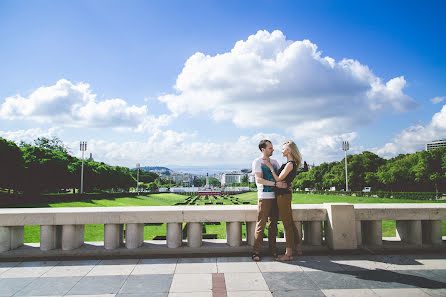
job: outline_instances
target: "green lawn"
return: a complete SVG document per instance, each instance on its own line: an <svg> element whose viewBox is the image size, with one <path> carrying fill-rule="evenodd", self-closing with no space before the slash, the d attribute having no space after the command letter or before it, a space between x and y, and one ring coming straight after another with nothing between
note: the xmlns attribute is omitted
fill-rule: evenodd
<svg viewBox="0 0 446 297"><path fill-rule="evenodd" d="M184 202L187 196L170 193L162 193L158 194L152 194L144 196L82 201L74 202L63 202L46 204L46 203L21 206L19 207L99 207L134 206L165 206L174 205L175 203ZM444 201L404 200L379 198L341 196L318 195L312 194L293 194L293 204L318 204L326 202L368 203L444 203ZM104 229L103 225L85 225L85 241L103 241L103 237ZM166 236L166 224L156 226L152 225L144 227L144 239L150 240L157 236ZM25 226L25 242L39 242L40 230L39 226ZM223 222L219 225L206 225L206 234L216 234L219 239L226 238L226 232L225 223ZM256 191L233 196L238 198L239 203L248 202L251 204L257 204L257 195ZM390 221L382 222L383 237L395 236L395 221ZM206 199L197 200L195 205L203 205L207 202L218 202L211 196ZM232 204L231 199L224 200L218 199L225 205ZM446 221L442 221L443 235L446 235ZM279 222L279 236L283 234L283 225ZM245 224L243 226L243 234L245 234Z"/></svg>

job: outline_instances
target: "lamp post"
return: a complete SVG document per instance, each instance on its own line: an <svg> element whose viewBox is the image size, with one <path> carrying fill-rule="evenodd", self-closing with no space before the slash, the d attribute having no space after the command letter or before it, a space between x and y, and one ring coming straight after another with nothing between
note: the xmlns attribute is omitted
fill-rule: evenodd
<svg viewBox="0 0 446 297"><path fill-rule="evenodd" d="M84 153L87 149L87 142L85 141L81 141L80 144L80 151L82 151L82 160L81 177L81 184L80 193L83 194L83 181L84 163Z"/></svg>
<svg viewBox="0 0 446 297"><path fill-rule="evenodd" d="M346 191L348 191L348 182L347 165L347 152L349 149L349 142L347 141L343 141L342 148L345 152L345 170L346 186Z"/></svg>
<svg viewBox="0 0 446 297"><path fill-rule="evenodd" d="M139 197L139 177L140 163L138 163L136 164L137 174L137 194Z"/></svg>

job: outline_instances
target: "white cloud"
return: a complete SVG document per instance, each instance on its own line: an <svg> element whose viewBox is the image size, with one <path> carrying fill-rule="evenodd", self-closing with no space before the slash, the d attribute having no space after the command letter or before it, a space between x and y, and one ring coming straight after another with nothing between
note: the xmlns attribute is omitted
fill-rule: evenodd
<svg viewBox="0 0 446 297"><path fill-rule="evenodd" d="M438 96L436 97L435 97L431 99L430 98L431 103L436 104L440 103L446 100L446 96Z"/></svg>
<svg viewBox="0 0 446 297"><path fill-rule="evenodd" d="M159 96L159 100L167 104L168 108L175 114L189 113L195 115L201 112L209 112L215 121L232 120L238 127L276 127L289 130L297 137L340 134L371 122L380 114L387 111L402 112L416 107L415 101L403 92L406 82L404 77L396 77L386 82L374 75L368 67L355 60L347 59L336 61L328 56L324 57L315 44L307 40L293 42L289 40L279 31L271 32L259 31L254 35L249 36L246 41L237 41L232 51L212 56L197 52L188 59L175 84L176 93Z"/></svg>
<svg viewBox="0 0 446 297"><path fill-rule="evenodd" d="M0 137L19 143L21 141L28 143L33 143L34 140L40 137L52 138L55 136L60 137L61 129L57 127L53 127L45 130L39 128L35 128L23 130L7 131L0 131Z"/></svg>
<svg viewBox="0 0 446 297"><path fill-rule="evenodd" d="M92 93L88 84L84 83L75 84L65 79L61 79L55 85L47 87L41 87L36 90L27 98L18 95L6 98L4 102L0 106L0 118L11 120L34 120L40 123L49 123L73 127L108 127L133 129L140 132L149 130L150 131L169 122L170 117L166 115L158 117L148 114L148 109L146 105L139 106L133 105L129 105L125 100L118 98L101 101L96 101L96 95Z"/></svg>
<svg viewBox="0 0 446 297"><path fill-rule="evenodd" d="M420 125L410 126L394 137L394 138L391 142L387 143L382 147L373 149L378 155L389 158L397 155L401 153L411 153L425 149L425 144L428 142L446 137L446 105L443 105L441 110L433 115L431 122L427 125Z"/></svg>

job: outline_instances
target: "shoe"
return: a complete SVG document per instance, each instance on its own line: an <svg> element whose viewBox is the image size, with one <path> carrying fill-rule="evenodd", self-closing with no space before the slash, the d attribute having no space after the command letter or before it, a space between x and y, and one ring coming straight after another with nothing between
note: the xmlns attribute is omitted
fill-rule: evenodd
<svg viewBox="0 0 446 297"><path fill-rule="evenodd" d="M253 261L257 262L260 261L261 261L261 256L257 253L253 253L251 257Z"/></svg>

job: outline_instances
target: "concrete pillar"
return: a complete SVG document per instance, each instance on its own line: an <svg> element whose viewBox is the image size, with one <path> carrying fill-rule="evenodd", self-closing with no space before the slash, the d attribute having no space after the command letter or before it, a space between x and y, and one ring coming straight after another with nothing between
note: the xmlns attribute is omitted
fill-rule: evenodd
<svg viewBox="0 0 446 297"><path fill-rule="evenodd" d="M84 232L85 226L83 225L63 225L62 228L62 250L72 250L77 248L81 246L84 242Z"/></svg>
<svg viewBox="0 0 446 297"><path fill-rule="evenodd" d="M242 240L242 227L241 222L227 222L226 225L227 240L227 244L232 247L237 247L241 246Z"/></svg>
<svg viewBox="0 0 446 297"><path fill-rule="evenodd" d="M304 226L305 234L306 244L310 245L314 245L314 246L323 244L322 243L322 222L320 221L312 221L308 222L305 222Z"/></svg>
<svg viewBox="0 0 446 297"><path fill-rule="evenodd" d="M344 203L324 203L325 208L326 206L328 219L326 223L326 237L327 243L330 248L335 250L357 249L356 228L356 223L354 208L352 204Z"/></svg>
<svg viewBox="0 0 446 297"><path fill-rule="evenodd" d="M442 221L440 220L431 220L427 221L422 221L422 239L423 243L427 244L431 244L435 245L442 244Z"/></svg>
<svg viewBox="0 0 446 297"><path fill-rule="evenodd" d="M356 230L357 244L358 246L362 245L362 222L360 221L356 221Z"/></svg>
<svg viewBox="0 0 446 297"><path fill-rule="evenodd" d="M254 245L255 237L255 232L256 222L246 222L246 240L248 245L252 246Z"/></svg>
<svg viewBox="0 0 446 297"><path fill-rule="evenodd" d="M362 221L361 225L362 232L361 237L362 235L362 240L364 244L372 246L382 246L382 221L380 220L374 220L370 221Z"/></svg>
<svg viewBox="0 0 446 297"><path fill-rule="evenodd" d="M7 251L22 246L24 242L24 226L3 226L1 227L0 228L0 252Z"/></svg>
<svg viewBox="0 0 446 297"><path fill-rule="evenodd" d="M11 244L10 249L15 249L19 247L24 245L24 226L12 226L11 228L10 226L11 236Z"/></svg>
<svg viewBox="0 0 446 297"><path fill-rule="evenodd" d="M62 226L54 225L41 225L40 228L40 250L45 251L54 249L61 248L62 242L61 244L62 238Z"/></svg>
<svg viewBox="0 0 446 297"><path fill-rule="evenodd" d="M167 223L167 237L166 235L167 242L167 246L170 248L177 248L181 246L182 244L182 223Z"/></svg>
<svg viewBox="0 0 446 297"><path fill-rule="evenodd" d="M187 226L188 246L191 247L201 247L202 243L202 223L198 222L194 222L192 223L188 223Z"/></svg>
<svg viewBox="0 0 446 297"><path fill-rule="evenodd" d="M307 245L308 244L309 244L310 235L309 221L304 221L303 223L302 221L303 238L303 243Z"/></svg>
<svg viewBox="0 0 446 297"><path fill-rule="evenodd" d="M104 224L104 248L108 250L111 249L116 249L120 247L120 243L121 231L120 224Z"/></svg>
<svg viewBox="0 0 446 297"><path fill-rule="evenodd" d="M126 225L126 240L125 244L127 249L134 249L139 247L143 244L144 240L144 224L140 223L129 223L127 224Z"/></svg>
<svg viewBox="0 0 446 297"><path fill-rule="evenodd" d="M419 220L402 220L398 221L397 219L396 223L397 235L400 238L401 242L409 244L420 245L422 244L422 234L421 221Z"/></svg>

